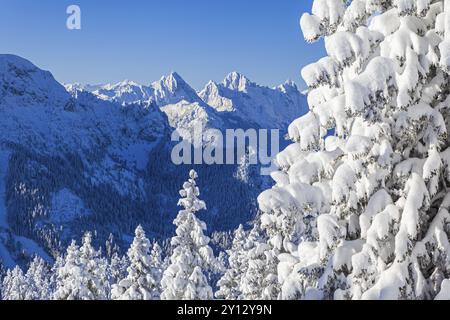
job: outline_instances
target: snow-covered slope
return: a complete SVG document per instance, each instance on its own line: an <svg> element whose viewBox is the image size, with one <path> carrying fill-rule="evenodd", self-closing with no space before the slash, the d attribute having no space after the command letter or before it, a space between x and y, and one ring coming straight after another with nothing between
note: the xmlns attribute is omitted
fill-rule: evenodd
<svg viewBox="0 0 450 320"><path fill-rule="evenodd" d="M0 150L2 150L0 160L0 228L8 234L0 237L0 252L5 263L9 263L2 249L6 241L14 241L23 248L31 243L23 237L32 237L45 244L47 248L56 249L51 243L61 237L55 229L63 226L58 223L66 221L52 210L52 196L60 190L65 189L89 204L89 196L98 192L134 199L145 199L144 180L141 173L148 155L168 132L167 120L163 113L152 103L141 103L125 107L101 100L87 92L81 91L74 87L71 95L53 77L49 72L43 71L24 59L9 55L0 55ZM100 212L97 210L96 214L88 217L98 221ZM69 232L73 226L67 226L65 232ZM86 218L81 216L85 223L89 224ZM8 194L6 203L4 193ZM80 224L79 218L74 224ZM98 203L98 207L106 204Z"/></svg>
<svg viewBox="0 0 450 320"><path fill-rule="evenodd" d="M170 104L162 107L161 110L165 113L172 128L176 130L178 129L184 139L192 143L192 138L195 133L195 130L213 128L224 128L224 125L220 118L216 115L210 107L198 102L190 103L184 100L183 100L175 104ZM183 134L189 132L188 137ZM202 134L202 131L197 133Z"/></svg>

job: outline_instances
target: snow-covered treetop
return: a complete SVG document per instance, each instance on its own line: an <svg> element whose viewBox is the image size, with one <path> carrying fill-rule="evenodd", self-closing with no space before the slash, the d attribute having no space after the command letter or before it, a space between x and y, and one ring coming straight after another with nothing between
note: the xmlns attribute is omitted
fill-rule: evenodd
<svg viewBox="0 0 450 320"><path fill-rule="evenodd" d="M192 169L189 174L190 179L183 184L183 189L179 191L182 198L179 201L178 205L183 207L187 211L193 213L201 210L205 210L206 206L205 202L199 199L200 193L199 188L197 187L195 179L199 178L198 177L197 172Z"/></svg>

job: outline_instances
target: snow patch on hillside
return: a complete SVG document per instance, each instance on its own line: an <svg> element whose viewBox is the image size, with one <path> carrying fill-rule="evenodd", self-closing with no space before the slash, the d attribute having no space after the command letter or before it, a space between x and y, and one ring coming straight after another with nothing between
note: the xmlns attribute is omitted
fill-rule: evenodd
<svg viewBox="0 0 450 320"><path fill-rule="evenodd" d="M67 189L63 189L53 195L51 202L50 221L58 225L70 222L78 218L85 216L91 215L93 213L85 207L83 201L77 196Z"/></svg>

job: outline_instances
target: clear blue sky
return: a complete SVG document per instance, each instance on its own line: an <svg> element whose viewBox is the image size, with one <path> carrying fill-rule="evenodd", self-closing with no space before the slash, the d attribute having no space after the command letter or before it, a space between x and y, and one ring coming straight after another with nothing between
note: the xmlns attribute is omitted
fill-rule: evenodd
<svg viewBox="0 0 450 320"><path fill-rule="evenodd" d="M50 70L60 82L98 83L113 82L128 79L147 84L175 70L198 90L209 80L221 81L230 71L239 71L258 83L273 86L290 78L301 85L300 68L324 55L323 44L310 45L304 42L299 25L299 18L304 11L310 11L312 0L107 0L0 0L0 52L16 54L25 57L44 69ZM66 7L71 4L80 5L82 12L82 31L71 31L66 28Z"/></svg>

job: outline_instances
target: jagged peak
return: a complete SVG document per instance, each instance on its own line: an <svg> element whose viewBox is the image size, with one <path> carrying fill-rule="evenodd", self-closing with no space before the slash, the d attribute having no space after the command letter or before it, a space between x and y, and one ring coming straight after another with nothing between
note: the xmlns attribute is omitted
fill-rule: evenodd
<svg viewBox="0 0 450 320"><path fill-rule="evenodd" d="M182 77L176 72L171 72L169 75L161 77L162 78L158 81L153 83L152 86L156 89L161 89L165 88L169 90L171 92L175 92L176 89L180 87L190 87Z"/></svg>
<svg viewBox="0 0 450 320"><path fill-rule="evenodd" d="M137 87L141 88L142 86L136 82L127 79L125 80L124 80L114 84L109 83L101 86L97 86L98 87L102 89L109 90L115 90L119 88L132 87ZM91 86L91 87L95 87L95 86Z"/></svg>
<svg viewBox="0 0 450 320"><path fill-rule="evenodd" d="M206 87L218 87L217 83L212 80L210 80L206 85Z"/></svg>
<svg viewBox="0 0 450 320"><path fill-rule="evenodd" d="M249 80L246 76L235 71L227 75L227 76L223 82L223 85L227 88L233 90L242 91L246 91L247 88L254 85L254 83Z"/></svg>
<svg viewBox="0 0 450 320"><path fill-rule="evenodd" d="M183 81L184 83L184 80L177 72L173 71L169 74L168 78L170 79L174 79L176 81Z"/></svg>
<svg viewBox="0 0 450 320"><path fill-rule="evenodd" d="M84 90L84 85L78 82L74 82L76 83L63 83L63 85L67 91L71 92L75 91L79 91Z"/></svg>
<svg viewBox="0 0 450 320"><path fill-rule="evenodd" d="M211 80L210 80L200 92L199 90L199 94L201 95L207 93L218 92L219 90L219 85L215 82Z"/></svg>
<svg viewBox="0 0 450 320"><path fill-rule="evenodd" d="M186 83L184 79L176 72L171 72L169 75L165 76L162 77L160 81L164 82L165 83L173 83L175 84Z"/></svg>
<svg viewBox="0 0 450 320"><path fill-rule="evenodd" d="M275 88L285 93L289 90L292 90L299 91L297 84L293 81L289 79L282 84Z"/></svg>
<svg viewBox="0 0 450 320"><path fill-rule="evenodd" d="M298 89L297 85L293 80L289 79L287 80L286 80L284 84L283 85L283 86L287 86L292 87Z"/></svg>
<svg viewBox="0 0 450 320"><path fill-rule="evenodd" d="M126 79L122 81L117 84L119 86L136 86L140 87L141 85L134 81Z"/></svg>

